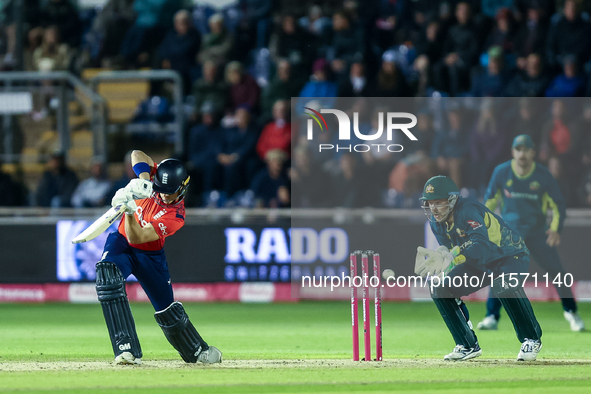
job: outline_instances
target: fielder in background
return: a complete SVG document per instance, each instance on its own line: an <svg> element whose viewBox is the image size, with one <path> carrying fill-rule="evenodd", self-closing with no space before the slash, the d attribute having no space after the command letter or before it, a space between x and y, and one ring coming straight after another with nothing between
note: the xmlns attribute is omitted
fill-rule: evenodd
<svg viewBox="0 0 591 394"><path fill-rule="evenodd" d="M507 274L527 272L529 264L529 252L522 238L510 229L504 221L476 200L461 198L458 188L452 179L444 176L434 176L426 182L421 199L425 212L429 219L432 231L441 246L434 251L419 247L417 252L415 272L422 277L427 277L430 282L431 295L456 343L452 352L443 358L449 361L464 361L480 356L482 352L469 319L468 310L460 298L491 284L492 289L507 311L513 323L518 339L522 344L517 357L517 361L534 361L542 346L541 339L542 331L520 281L516 283L508 281Z"/></svg>
<svg viewBox="0 0 591 394"><path fill-rule="evenodd" d="M485 197L485 205L493 212L499 205L502 218L523 237L528 248L538 264L548 272L551 281L559 275L562 279L565 273L556 247L560 244L560 236L565 218L566 205L557 183L547 168L534 161L534 145L530 136L520 135L514 138L512 146L513 159L496 167L491 178ZM570 287L555 285L561 299L565 318L569 323L572 331L584 331L584 322L577 312L577 306ZM476 327L485 330L496 330L500 316L501 303L491 293L487 302L487 315ZM547 210L552 211L552 222L547 224Z"/></svg>
<svg viewBox="0 0 591 394"><path fill-rule="evenodd" d="M97 264L96 289L103 311L113 348L116 364L141 364L142 352L125 289L125 280L130 274L134 274L149 298L155 310L155 318L168 340L186 363L217 363L222 361L222 354L217 348L210 346L203 340L190 321L181 303L175 302L166 257L163 249L165 238L173 234L183 226L185 215L184 198L189 182L189 177L182 163L174 159L167 159L157 164L143 152L135 150L131 156L133 169L139 178L131 180L126 187L118 190L112 200L112 206L125 204L126 210L117 231L108 235L101 260Z"/></svg>

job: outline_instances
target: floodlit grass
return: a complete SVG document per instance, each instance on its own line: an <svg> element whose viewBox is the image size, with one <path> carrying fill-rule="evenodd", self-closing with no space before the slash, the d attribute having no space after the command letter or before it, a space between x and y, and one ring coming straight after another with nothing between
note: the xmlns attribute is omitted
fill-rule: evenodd
<svg viewBox="0 0 591 394"><path fill-rule="evenodd" d="M572 333L565 320L559 303L535 303L534 308L543 330L543 349L536 363L525 364L514 361L520 346L509 320L504 314L497 332L477 332L483 352L483 357L464 363L445 363L440 359L455 346L433 303L383 303L384 362L356 363L351 361L350 307L348 302L303 302L285 304L184 304L189 316L204 338L224 352L224 363L217 365L186 365L167 342L153 317L153 310L149 304L131 304L145 358L142 366L114 366L109 363L113 357L100 305L72 304L0 304L0 392L74 392L177 393L183 392L254 393L404 392L408 391L469 393L514 393L534 390L538 393L591 392L591 333ZM477 323L484 313L484 303L473 303L469 305L473 322ZM591 323L591 304L581 304L579 313Z"/></svg>

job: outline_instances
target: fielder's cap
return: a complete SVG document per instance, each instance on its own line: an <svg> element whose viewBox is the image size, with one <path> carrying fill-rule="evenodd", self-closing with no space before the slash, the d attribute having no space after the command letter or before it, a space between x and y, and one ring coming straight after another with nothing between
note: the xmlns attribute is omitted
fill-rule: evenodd
<svg viewBox="0 0 591 394"><path fill-rule="evenodd" d="M530 136L525 134L521 134L523 135L518 135L514 140L512 144L512 148L516 148L519 146L524 146L527 148L533 149L534 148L534 144Z"/></svg>

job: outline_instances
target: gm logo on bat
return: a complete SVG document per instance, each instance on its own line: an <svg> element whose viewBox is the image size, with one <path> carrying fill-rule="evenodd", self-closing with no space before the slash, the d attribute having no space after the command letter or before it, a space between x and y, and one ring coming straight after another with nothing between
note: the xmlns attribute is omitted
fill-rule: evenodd
<svg viewBox="0 0 591 394"><path fill-rule="evenodd" d="M304 108L309 111L307 114L312 118L307 121L307 140L313 140L313 134L314 120L323 132L324 128L328 131L327 124L322 114L332 114L336 116L339 126L339 130L338 135L339 141L351 141L351 122L349 117L345 112L335 109L320 109L320 112L304 106ZM417 125L417 119L414 114L403 112L385 112L387 141L393 141L393 130L400 130L412 141L418 140L409 129ZM320 143L318 152L329 151L367 152L371 150L386 150L390 152L402 152L403 146L399 144L358 144L338 145ZM358 139L365 141L373 141L381 138L384 131L384 112L378 112L378 130L373 135L367 135L363 134L359 131L358 120L359 116L358 112L353 112L353 132ZM407 119L411 122L403 123L395 123L394 119Z"/></svg>

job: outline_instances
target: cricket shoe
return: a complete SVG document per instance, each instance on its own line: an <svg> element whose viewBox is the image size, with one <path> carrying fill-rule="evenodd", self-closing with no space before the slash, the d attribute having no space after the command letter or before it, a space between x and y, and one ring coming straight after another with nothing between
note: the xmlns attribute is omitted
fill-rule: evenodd
<svg viewBox="0 0 591 394"><path fill-rule="evenodd" d="M494 315L487 315L482 321L478 323L477 328L480 330L497 330L498 328L498 321L495 317Z"/></svg>
<svg viewBox="0 0 591 394"><path fill-rule="evenodd" d="M120 365L141 365L142 361L141 362L141 358L136 358L129 352L124 352L120 354L115 358L115 364Z"/></svg>
<svg viewBox="0 0 591 394"><path fill-rule="evenodd" d="M583 321L579 314L575 312L569 311L564 311L564 317L570 325L571 330L576 332L580 332L585 330L585 326Z"/></svg>
<svg viewBox="0 0 591 394"><path fill-rule="evenodd" d="M526 338L522 345L519 353L517 357L517 361L535 361L540 350L541 350L542 346L541 340L535 340Z"/></svg>
<svg viewBox="0 0 591 394"><path fill-rule="evenodd" d="M222 361L222 354L220 350L215 347L211 346L206 350L202 351L197 357L197 361L207 364L212 363L221 363Z"/></svg>
<svg viewBox="0 0 591 394"><path fill-rule="evenodd" d="M482 355L482 350L477 342L473 348L467 348L462 345L457 345L452 352L444 357L444 361L463 361L478 357Z"/></svg>

